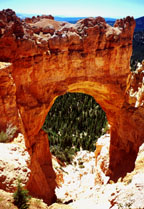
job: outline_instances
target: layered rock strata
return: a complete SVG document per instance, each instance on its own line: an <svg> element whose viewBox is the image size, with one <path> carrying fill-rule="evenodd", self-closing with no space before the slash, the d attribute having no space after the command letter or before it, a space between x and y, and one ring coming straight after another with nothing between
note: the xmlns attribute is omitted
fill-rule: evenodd
<svg viewBox="0 0 144 209"><path fill-rule="evenodd" d="M29 19L25 21L18 18L13 11L8 9L0 12L0 61L12 63L11 67L5 68L0 70L0 75L2 79L0 81L0 106L2 114L2 121L0 118L0 129L5 128L8 122L16 125L25 136L25 140L27 148L31 156L31 175L27 187L32 194L41 198L50 204L55 198L54 192L55 186L55 174L52 167L47 135L41 129L47 114L55 100L59 96L68 92L80 92L88 94L94 97L106 113L111 129L111 138L109 156L109 164L108 169L103 172L116 182L117 179L133 169L138 150L143 141L144 129L143 105L137 107L130 102L130 97L129 90L131 85L130 60L132 52L132 42L135 23L133 17L127 17L121 20L117 20L113 27L107 24L102 17L81 19L75 24L63 22L57 22L50 16L46 16Z"/></svg>

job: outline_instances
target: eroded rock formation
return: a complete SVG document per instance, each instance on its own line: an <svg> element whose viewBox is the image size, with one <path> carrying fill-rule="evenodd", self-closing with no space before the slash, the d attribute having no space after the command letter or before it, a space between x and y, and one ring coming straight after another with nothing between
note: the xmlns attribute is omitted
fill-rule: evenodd
<svg viewBox="0 0 144 209"><path fill-rule="evenodd" d="M143 141L144 128L143 106L136 107L130 101L130 90L131 86L130 59L132 52L132 42L135 23L134 19L130 17L116 21L114 28L107 24L104 19L100 17L83 19L74 24L62 22L56 22L51 16L47 17L29 19L21 21L12 10L5 10L0 13L0 62L11 62L13 64L0 70L0 105L2 117L0 119L0 127L4 129L8 122L16 125L25 136L26 145L31 156L31 176L27 186L30 192L50 203L54 200L55 178L55 174L52 168L51 159L47 136L41 129L46 116L57 96L70 92L81 92L92 95L105 111L111 128L111 140L109 158L109 166L104 175L109 175L111 179L116 180L133 169L138 150Z"/></svg>

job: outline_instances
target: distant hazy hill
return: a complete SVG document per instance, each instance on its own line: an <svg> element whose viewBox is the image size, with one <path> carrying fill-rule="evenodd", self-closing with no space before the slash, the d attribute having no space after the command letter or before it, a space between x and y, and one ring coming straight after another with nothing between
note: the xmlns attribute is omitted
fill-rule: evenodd
<svg viewBox="0 0 144 209"><path fill-rule="evenodd" d="M54 17L56 21L64 21L72 23L76 23L78 20L86 18L87 17L62 17L56 16ZM106 22L107 22L111 24L112 23L113 24L114 23L116 19L112 18L105 18Z"/></svg>
<svg viewBox="0 0 144 209"><path fill-rule="evenodd" d="M75 24L78 20L86 18L87 17L62 17L56 16L54 17L56 21L62 21L71 23Z"/></svg>
<svg viewBox="0 0 144 209"><path fill-rule="evenodd" d="M78 20L86 18L87 17L68 17L54 16L55 20L58 21L63 21L73 23L73 24L77 22ZM21 18L22 19L23 19L27 17L38 16L35 14L27 14L17 13L17 16ZM107 22L111 25L112 24L113 25L116 19L114 18L108 18L110 17L106 18L108 17L105 18L106 22Z"/></svg>
<svg viewBox="0 0 144 209"><path fill-rule="evenodd" d="M33 16L38 16L35 14L28 14L20 13L16 13L16 14L19 18L24 19L27 17L31 17L30 18Z"/></svg>
<svg viewBox="0 0 144 209"><path fill-rule="evenodd" d="M56 16L54 17L56 21L63 21L73 23L73 24L77 22L78 20L86 18L87 17L64 17ZM144 16L136 19L135 18L136 22L136 26L135 31L144 31ZM25 14L17 13L17 17L18 16L22 19L26 18L27 17L37 16L35 15L37 14ZM109 24L113 26L116 20L115 18L111 18L105 17L106 22Z"/></svg>
<svg viewBox="0 0 144 209"><path fill-rule="evenodd" d="M143 17L137 18L136 21L136 29L134 30L138 31L142 31L140 30L144 31L144 15Z"/></svg>

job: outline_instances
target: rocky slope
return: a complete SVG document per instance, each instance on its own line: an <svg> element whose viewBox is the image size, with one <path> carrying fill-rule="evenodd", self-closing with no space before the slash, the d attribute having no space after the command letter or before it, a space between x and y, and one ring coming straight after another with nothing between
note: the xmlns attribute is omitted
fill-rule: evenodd
<svg viewBox="0 0 144 209"><path fill-rule="evenodd" d="M90 209L88 208L95 209L111 209L109 208L118 209L122 208L126 209L130 208L135 209L144 209L144 169L143 165L144 161L144 143L140 148L133 172L127 174L127 175L124 179L120 179L116 184L112 181L107 182L107 177L102 176L105 181L104 183L95 181L96 180L95 173L100 171L98 169L96 172L97 165L95 169L95 155L94 153L82 150L77 153L70 165L64 165L60 164L58 160L53 156L53 167L57 174L57 180L58 186L56 189L57 201L62 203L55 203L49 207L41 200L32 198L30 202L30 209L38 209L36 208L45 209ZM9 143L4 153L1 151L1 162L3 162L3 172L1 169L1 175L11 175L11 180L7 177L7 183L15 180L16 175L21 174L22 180L26 182L27 177L21 173L21 172L27 161L27 153L26 153L20 157L22 163L19 165L19 169L11 169L11 171L7 172L8 168L15 164L13 159L19 156L23 153L24 145L23 146L19 143L20 141L18 137L14 143ZM110 134L106 134L99 139L97 145L103 144L101 151L99 152L98 159L100 165L104 157L107 161L108 155ZM11 193L7 193L0 189L0 209L10 208L11 209L16 208L13 204L13 199ZM5 154L9 152L11 147L11 160L10 157L4 167L5 158ZM0 144L0 148L2 148L4 144ZM13 149L17 147L17 151Z"/></svg>
<svg viewBox="0 0 144 209"><path fill-rule="evenodd" d="M133 170L135 161L139 147L143 142L144 128L144 116L143 102L141 99L136 106L137 97L132 97L131 88L138 93L143 84L143 73L141 72L132 76L129 68L132 51L132 45L133 33L135 26L135 20L131 17L127 17L121 20L117 20L113 27L107 24L102 17L92 18L87 18L79 21L75 24L57 22L50 16L37 17L30 20L22 21L16 16L14 11L8 9L0 12L0 49L0 62L11 62L0 69L0 109L1 113L0 124L0 129L5 131L8 122L18 128L17 133L23 133L30 158L30 166L31 174L27 183L27 187L32 195L43 199L49 204L55 201L56 176L53 170L47 135L41 129L47 114L57 96L70 92L80 92L89 94L94 97L106 113L111 129L111 135L108 166L101 167L102 172L111 179L115 181L120 177L124 177L128 171ZM135 79L142 82L133 86Z"/></svg>
<svg viewBox="0 0 144 209"><path fill-rule="evenodd" d="M0 188L5 190L6 191L14 192L16 187L17 180L20 179L23 184L25 185L27 182L29 178L30 174L30 170L28 167L30 163L30 157L26 149L24 141L24 138L20 133L19 136L15 139L13 143L0 143Z"/></svg>
<svg viewBox="0 0 144 209"><path fill-rule="evenodd" d="M95 208L102 209L102 208L109 209L111 208L116 209L124 208L143 209L144 207L144 169L143 165L144 161L144 144L140 147L139 151L138 156L135 163L135 169L124 178L120 178L116 184L112 181L108 181L107 177L103 175L103 182L98 181L97 177L95 177L95 173L99 174L99 166L106 165L102 162L108 161L109 151L109 145L110 138L109 134L103 136L98 140L97 144L99 147L102 143L102 148L97 158L97 165L95 169L95 157L94 153L91 153L87 151L82 151L78 152L73 161L72 164L65 167L63 167L63 180L62 185L58 188L56 190L57 197L60 199L58 200L66 203L73 202L68 204L70 206L74 209L97 209ZM59 206L54 203L54 208L59 208ZM55 167L58 169L58 166Z"/></svg>

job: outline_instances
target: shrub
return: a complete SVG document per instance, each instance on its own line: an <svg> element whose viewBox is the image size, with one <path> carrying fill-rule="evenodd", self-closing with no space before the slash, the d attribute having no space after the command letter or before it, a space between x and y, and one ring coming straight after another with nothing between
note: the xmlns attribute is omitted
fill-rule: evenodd
<svg viewBox="0 0 144 209"><path fill-rule="evenodd" d="M5 132L3 131L0 132L0 142L9 142L13 137L17 130L17 127L12 125L13 124L8 124Z"/></svg>
<svg viewBox="0 0 144 209"><path fill-rule="evenodd" d="M2 131L0 133L0 142L4 142L8 141L8 134L7 136L6 132Z"/></svg>
<svg viewBox="0 0 144 209"><path fill-rule="evenodd" d="M70 163L72 160L75 153L75 149L71 147L68 147L64 148L59 145L54 145L50 147L50 149L51 153L55 156L60 160L63 162Z"/></svg>
<svg viewBox="0 0 144 209"><path fill-rule="evenodd" d="M17 185L17 189L15 193L13 194L14 202L13 202L15 206L16 206L20 209L25 209L29 208L30 204L27 202L29 202L31 197L28 195L28 191L24 189L23 188L21 184L21 182L22 181L18 180Z"/></svg>
<svg viewBox="0 0 144 209"><path fill-rule="evenodd" d="M83 165L79 165L79 168L85 168L85 166Z"/></svg>

